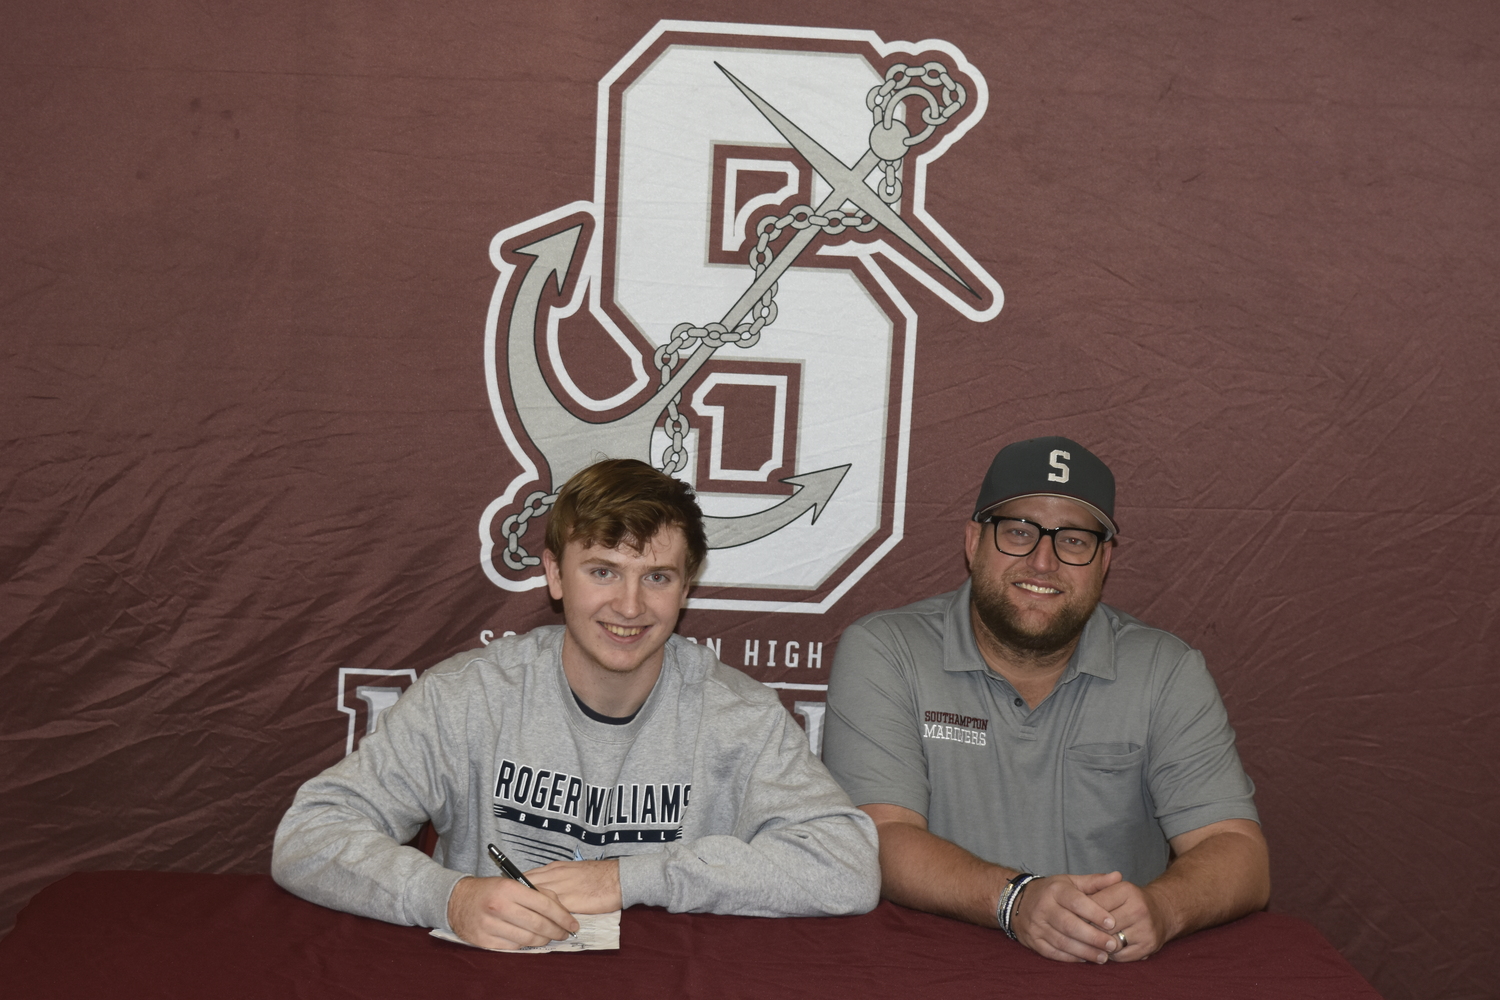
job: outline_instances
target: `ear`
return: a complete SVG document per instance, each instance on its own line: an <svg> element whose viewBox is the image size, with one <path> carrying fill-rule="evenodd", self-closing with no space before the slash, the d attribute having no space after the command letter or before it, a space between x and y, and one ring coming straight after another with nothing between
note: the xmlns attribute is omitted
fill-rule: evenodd
<svg viewBox="0 0 1500 1000"><path fill-rule="evenodd" d="M561 566L552 553L550 549L544 549L542 553L542 562L547 581L549 593L554 600L561 601L563 597L562 586L562 570Z"/></svg>
<svg viewBox="0 0 1500 1000"><path fill-rule="evenodd" d="M964 543L966 562L972 567L985 524L971 520L965 521L965 530Z"/></svg>
<svg viewBox="0 0 1500 1000"><path fill-rule="evenodd" d="M1109 569L1112 553L1115 547L1114 540L1101 543L1099 557L1101 561L1101 578Z"/></svg>

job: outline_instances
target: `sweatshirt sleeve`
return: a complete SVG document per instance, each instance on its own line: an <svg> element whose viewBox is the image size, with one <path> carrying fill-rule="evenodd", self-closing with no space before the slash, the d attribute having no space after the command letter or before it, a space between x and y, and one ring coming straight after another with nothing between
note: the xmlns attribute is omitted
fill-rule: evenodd
<svg viewBox="0 0 1500 1000"><path fill-rule="evenodd" d="M674 912L705 912L760 916L811 916L862 913L874 908L879 898L878 844L873 822L852 803L809 749L806 734L778 703L764 707L758 742L721 739L699 769L690 807L697 814L688 833L702 834L658 852L620 858L620 878L624 906L640 903L663 906Z"/></svg>
<svg viewBox="0 0 1500 1000"><path fill-rule="evenodd" d="M403 846L428 819L440 819L453 795L444 775L467 773L466 760L455 773L445 758L444 736L431 709L431 685L419 679L381 718L379 728L364 739L356 751L304 784L275 832L271 873L278 884L300 897L328 907L396 923L447 929L447 899L464 873L448 870L415 848Z"/></svg>

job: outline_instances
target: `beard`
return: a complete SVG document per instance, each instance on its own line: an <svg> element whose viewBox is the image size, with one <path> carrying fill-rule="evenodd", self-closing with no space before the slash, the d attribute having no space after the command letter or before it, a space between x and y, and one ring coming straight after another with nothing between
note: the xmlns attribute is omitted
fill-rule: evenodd
<svg viewBox="0 0 1500 1000"><path fill-rule="evenodd" d="M1098 594L1074 594L1050 620L1037 627L1024 621L1007 597L1008 584L976 571L971 575L971 599L973 610L986 630L1003 646L1027 658L1045 656L1063 651L1080 636L1098 602Z"/></svg>

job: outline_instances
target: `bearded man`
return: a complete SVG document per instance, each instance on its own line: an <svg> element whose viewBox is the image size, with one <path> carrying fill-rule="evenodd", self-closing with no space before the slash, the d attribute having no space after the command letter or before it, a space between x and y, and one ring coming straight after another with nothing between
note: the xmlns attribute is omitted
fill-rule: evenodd
<svg viewBox="0 0 1500 1000"><path fill-rule="evenodd" d="M1114 474L1090 450L1064 437L1044 437L1010 444L995 456L964 534L971 579L958 591L856 621L841 637L830 679L823 758L834 775L877 826L883 895L897 903L995 928L1051 960L1099 962L1144 960L1173 938L1264 908L1269 896L1269 855L1225 710L1201 654L1186 643L1099 602L1116 535Z"/></svg>

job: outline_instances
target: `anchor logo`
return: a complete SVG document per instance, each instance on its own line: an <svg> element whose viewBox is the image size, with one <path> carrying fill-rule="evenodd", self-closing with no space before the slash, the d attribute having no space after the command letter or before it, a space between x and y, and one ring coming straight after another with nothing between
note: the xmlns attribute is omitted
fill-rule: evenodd
<svg viewBox="0 0 1500 1000"><path fill-rule="evenodd" d="M574 203L499 233L490 254L500 273L488 321L486 369L497 424L522 471L480 518L482 562L492 582L511 591L540 586L539 536L527 532L569 476L602 457L634 457L696 484L711 552L702 582L721 589L695 607L824 611L901 538L915 315L883 265L893 264L972 320L990 319L1002 306L1000 286L925 213L925 168L976 122L986 101L982 76L947 42L888 45L869 33L662 21L601 82L595 201ZM750 427L759 452L736 467L730 457L732 431ZM681 320L717 300L721 318L701 325ZM611 374L580 386L582 370L603 368Z"/></svg>

